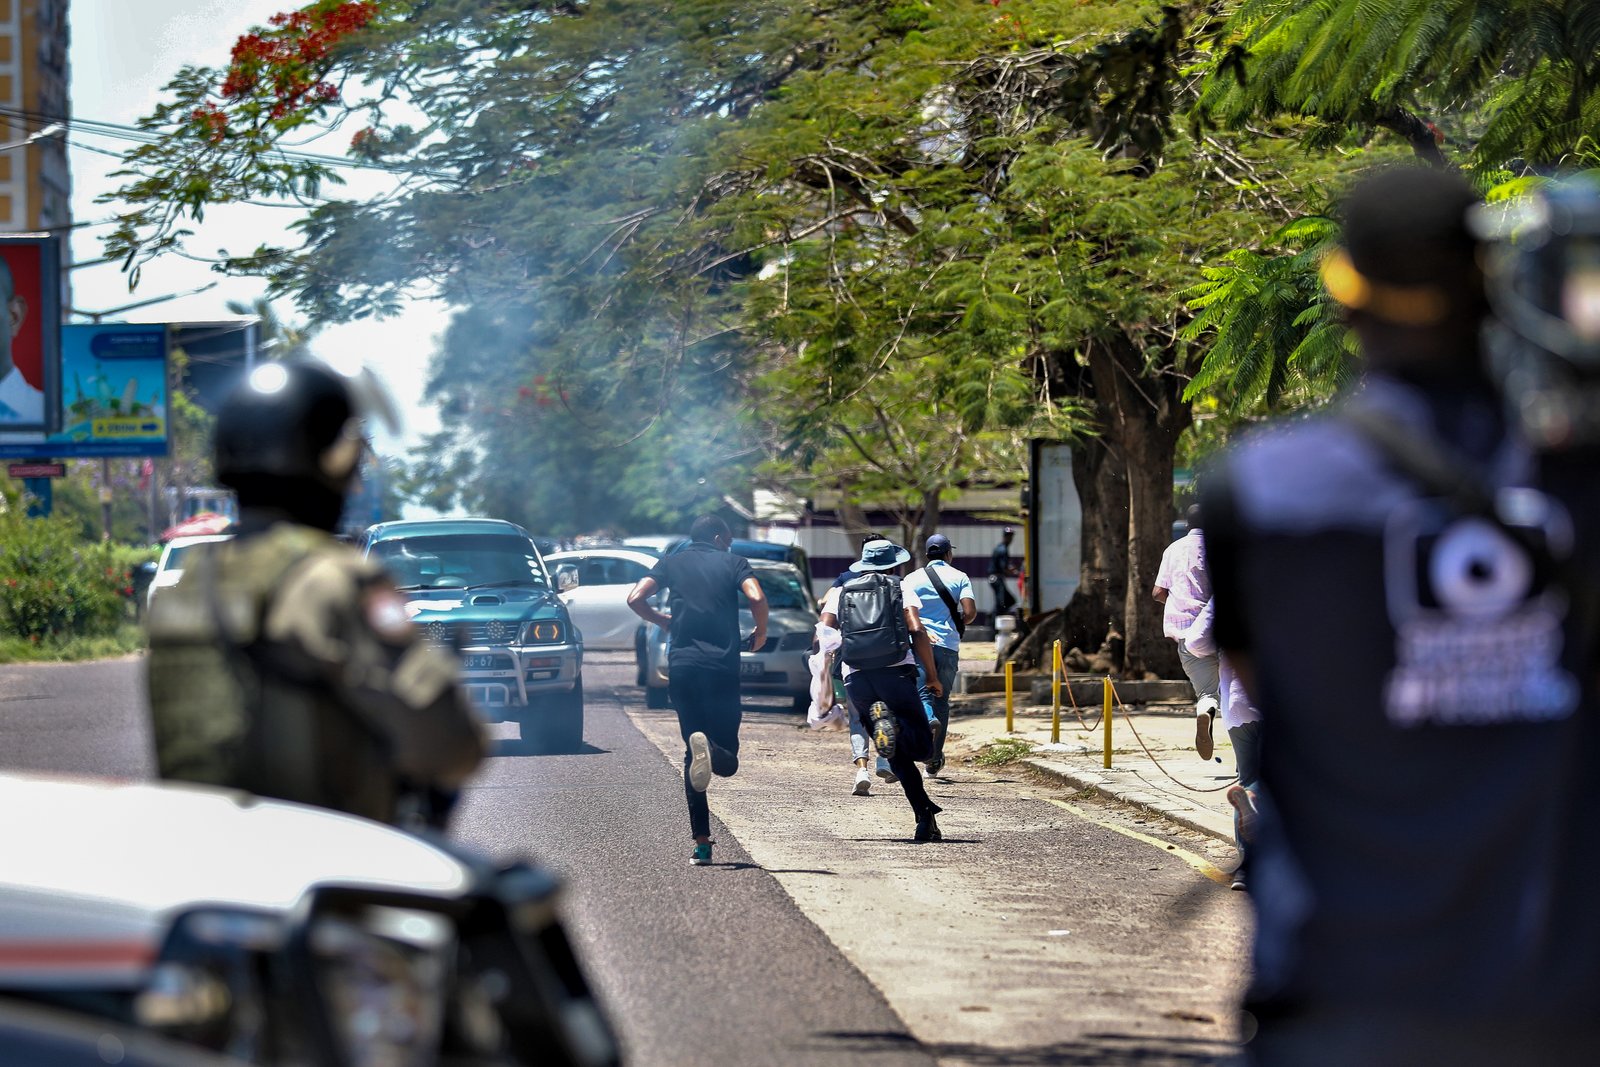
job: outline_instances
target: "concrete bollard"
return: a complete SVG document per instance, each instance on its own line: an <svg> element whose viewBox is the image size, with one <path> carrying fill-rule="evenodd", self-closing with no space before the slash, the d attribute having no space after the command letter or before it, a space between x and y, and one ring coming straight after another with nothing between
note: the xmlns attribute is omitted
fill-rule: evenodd
<svg viewBox="0 0 1600 1067"><path fill-rule="evenodd" d="M1017 623L1016 617L1012 615L999 615L994 618L996 654L997 658L1003 654L1015 635Z"/></svg>

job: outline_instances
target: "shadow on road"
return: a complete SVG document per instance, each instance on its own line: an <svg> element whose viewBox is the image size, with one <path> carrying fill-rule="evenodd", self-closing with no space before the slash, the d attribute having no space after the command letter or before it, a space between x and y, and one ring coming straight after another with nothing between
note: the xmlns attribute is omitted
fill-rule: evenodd
<svg viewBox="0 0 1600 1067"><path fill-rule="evenodd" d="M499 738L492 740L489 749L489 756L578 755L582 756L608 754L610 750L597 747L584 741L576 750L554 751L536 735L531 737Z"/></svg>
<svg viewBox="0 0 1600 1067"><path fill-rule="evenodd" d="M1210 1040L1109 1033L1085 1035L1080 1039L1043 1045L1008 1048L965 1043L923 1043L908 1034L883 1031L837 1031L817 1034L830 1050L863 1055L916 1048L939 1061L979 1067L1045 1067L1049 1065L1082 1065L1096 1067L1244 1067L1243 1051L1231 1043Z"/></svg>

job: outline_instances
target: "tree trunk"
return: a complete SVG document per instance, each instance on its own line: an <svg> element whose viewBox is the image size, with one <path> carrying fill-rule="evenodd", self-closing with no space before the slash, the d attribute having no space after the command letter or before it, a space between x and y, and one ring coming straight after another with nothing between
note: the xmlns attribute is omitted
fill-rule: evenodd
<svg viewBox="0 0 1600 1067"><path fill-rule="evenodd" d="M905 546L913 553L915 560L922 564L926 563L923 551L927 539L937 532L941 514L939 489L925 489L922 494L922 506L920 514L920 522L914 534L913 540Z"/></svg>
<svg viewBox="0 0 1600 1067"><path fill-rule="evenodd" d="M1161 556L1169 541L1173 514L1173 457L1178 438L1191 421L1191 408L1182 398L1184 379L1165 364L1152 374L1145 353L1124 337L1113 343L1088 346L1088 362L1109 448L1121 456L1128 481L1127 571L1122 626L1125 649L1123 671L1133 677L1148 671L1164 677L1182 677L1175 644L1162 635L1162 607L1151 595Z"/></svg>
<svg viewBox="0 0 1600 1067"><path fill-rule="evenodd" d="M838 511L842 527L850 542L853 549L858 549L862 538L870 529L863 508L848 497L848 487L839 485L840 496Z"/></svg>

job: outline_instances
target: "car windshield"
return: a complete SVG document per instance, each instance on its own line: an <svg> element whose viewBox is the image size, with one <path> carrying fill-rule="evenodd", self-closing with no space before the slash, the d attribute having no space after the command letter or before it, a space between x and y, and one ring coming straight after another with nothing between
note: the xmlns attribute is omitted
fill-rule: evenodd
<svg viewBox="0 0 1600 1067"><path fill-rule="evenodd" d="M372 546L371 556L383 564L401 589L450 588L480 588L490 586L547 586L547 579L533 542L523 538L501 534L443 534L428 536L415 536L377 542Z"/></svg>
<svg viewBox="0 0 1600 1067"><path fill-rule="evenodd" d="M797 575L790 571L761 568L755 570L756 578L766 597L770 610L807 610L813 607L811 599L804 591Z"/></svg>
<svg viewBox="0 0 1600 1067"><path fill-rule="evenodd" d="M170 546L163 564L163 569L171 571L184 569L185 563L185 558L189 556L198 545L191 544L180 546Z"/></svg>

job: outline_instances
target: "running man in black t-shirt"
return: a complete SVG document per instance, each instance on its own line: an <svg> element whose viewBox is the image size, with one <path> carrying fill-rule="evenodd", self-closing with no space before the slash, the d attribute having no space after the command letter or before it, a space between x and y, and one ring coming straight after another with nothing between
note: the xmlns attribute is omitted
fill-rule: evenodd
<svg viewBox="0 0 1600 1067"><path fill-rule="evenodd" d="M747 560L728 551L732 533L721 519L710 515L697 518L690 530L691 542L665 558L631 590L626 603L644 620L669 629L669 691L685 743L685 789L695 846L690 862L699 866L711 861L710 815L705 793L713 774L727 778L737 772L741 714L739 657L742 641L739 624L740 595L748 599L755 624L748 647L757 651L765 644L768 613L766 598ZM651 595L662 588L668 590L670 613L664 614L648 602Z"/></svg>

